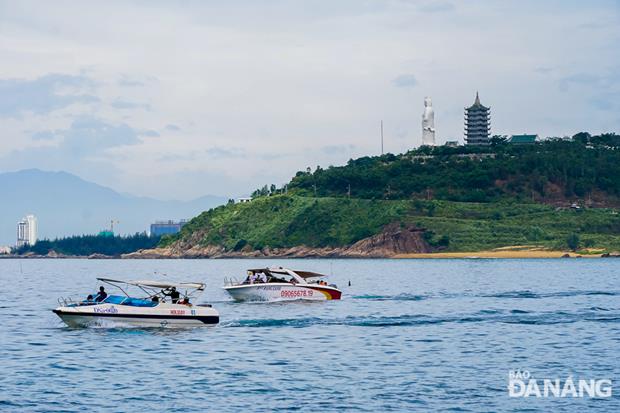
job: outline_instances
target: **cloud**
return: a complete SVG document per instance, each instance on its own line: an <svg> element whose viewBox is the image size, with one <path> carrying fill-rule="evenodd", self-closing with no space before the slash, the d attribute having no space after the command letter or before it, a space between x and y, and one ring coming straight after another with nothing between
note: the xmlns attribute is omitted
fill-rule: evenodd
<svg viewBox="0 0 620 413"><path fill-rule="evenodd" d="M138 87L145 86L145 83L139 80L123 75L117 82L118 86L125 87Z"/></svg>
<svg viewBox="0 0 620 413"><path fill-rule="evenodd" d="M151 108L149 104L132 102L120 99L117 99L111 103L111 106L117 109L138 109L151 110Z"/></svg>
<svg viewBox="0 0 620 413"><path fill-rule="evenodd" d="M246 153L243 149L235 148L228 148L212 147L205 151L208 156L215 158L242 158L246 157Z"/></svg>
<svg viewBox="0 0 620 413"><path fill-rule="evenodd" d="M243 149L237 148L232 148L212 147L205 150L181 153L170 153L159 157L157 161L168 162L187 161L204 160L205 158L209 158L215 160L233 159L244 158L248 155L246 153Z"/></svg>
<svg viewBox="0 0 620 413"><path fill-rule="evenodd" d="M140 136L151 137L157 137L162 136L157 131L150 129L149 130L145 130L140 132L139 134Z"/></svg>
<svg viewBox="0 0 620 413"><path fill-rule="evenodd" d="M71 123L69 127L62 129L39 130L31 134L32 140L37 141L45 141L45 145L40 145L10 152L0 158L0 168L10 170L32 168L67 171L78 175L88 180L112 184L121 180L119 169L115 161L115 153L107 152L116 148L132 146L140 143L137 132L131 127L124 123L117 123L90 116L80 116Z"/></svg>
<svg viewBox="0 0 620 413"><path fill-rule="evenodd" d="M429 13L433 13L453 11L455 8L454 4L448 2L440 1L435 1L418 6L417 8L420 12Z"/></svg>
<svg viewBox="0 0 620 413"><path fill-rule="evenodd" d="M593 98L589 99L589 102L596 108L602 110L612 110L614 106L612 100L606 97L595 97L597 98Z"/></svg>
<svg viewBox="0 0 620 413"><path fill-rule="evenodd" d="M303 7L294 2L242 0L243 7L229 2L185 2L182 8L174 2L39 2L35 8L23 2L14 2L0 12L2 77L0 81L0 169L34 167L70 170L119 190L143 195L198 196L202 193L246 192L267 182L282 182L307 165L340 164L350 158L379 153L378 120L385 120L385 151L399 153L421 144L420 119L424 95L434 97L438 143L463 136L463 107L471 105L477 89L493 113L492 134L521 133L525 127L542 135L571 135L580 129L596 133L620 128L617 73L620 50L617 25L595 30L575 29L593 22L615 22L617 7L610 2L497 2L481 0L462 6L454 0L312 1ZM174 154L178 162L156 163L165 154ZM136 18L149 22L136 30ZM180 178L199 185L178 185Z"/></svg>
<svg viewBox="0 0 620 413"><path fill-rule="evenodd" d="M136 144L140 142L137 132L125 123L115 124L90 116L83 116L74 120L68 129L46 130L38 131L32 134L32 140L45 140L58 139L59 143L55 146L48 146L41 148L14 152L11 156L18 156L19 152L42 151L43 157L45 152L53 159L66 159L70 163L82 161L85 156L95 154L100 155L102 150L119 146ZM57 166L62 169L62 164Z"/></svg>
<svg viewBox="0 0 620 413"><path fill-rule="evenodd" d="M54 132L47 130L49 131L42 131L36 132L32 135L32 139L36 141L48 140L52 140L56 137L54 133Z"/></svg>
<svg viewBox="0 0 620 413"><path fill-rule="evenodd" d="M78 103L88 104L100 101L97 97L82 92L93 87L94 82L87 77L62 74L49 74L33 80L21 79L0 79L0 117L16 117L26 112L31 112L38 115L45 114Z"/></svg>
<svg viewBox="0 0 620 413"><path fill-rule="evenodd" d="M163 162L167 162L188 161L192 161L196 159L197 159L197 155L194 151L193 153L175 154L167 154L162 156L158 158L158 161Z"/></svg>
<svg viewBox="0 0 620 413"><path fill-rule="evenodd" d="M559 86L560 90L566 91L573 85L597 86L602 80L601 76L595 74L587 73L580 73L568 76L567 76L560 79Z"/></svg>
<svg viewBox="0 0 620 413"><path fill-rule="evenodd" d="M97 118L88 116L84 116L77 119L72 123L70 129L55 132L64 138L62 148L75 154L82 153L96 153L103 149L119 146L140 143L136 131L125 123L113 124Z"/></svg>
<svg viewBox="0 0 620 413"><path fill-rule="evenodd" d="M609 89L613 89L620 84L620 70L616 69L604 74L586 72L582 72L561 78L559 81L559 89L564 92L565 92L574 86L584 86L593 90L597 89L597 93L609 93Z"/></svg>
<svg viewBox="0 0 620 413"><path fill-rule="evenodd" d="M174 124L169 124L165 126L165 129L171 131L180 131L181 129L180 127Z"/></svg>
<svg viewBox="0 0 620 413"><path fill-rule="evenodd" d="M538 67L534 68L534 70L535 74L536 73L545 75L550 73L554 69L547 67Z"/></svg>
<svg viewBox="0 0 620 413"><path fill-rule="evenodd" d="M397 76L392 82L396 87L405 88L411 88L415 87L418 83L416 77L412 74L404 74Z"/></svg>
<svg viewBox="0 0 620 413"><path fill-rule="evenodd" d="M330 145L322 147L320 150L323 154L330 155L347 155L351 153L356 149L355 145L350 144L348 145Z"/></svg>
<svg viewBox="0 0 620 413"><path fill-rule="evenodd" d="M609 92L599 93L589 99L588 102L595 108L599 110L606 111L612 111L620 107L619 103L620 101L620 91L618 92Z"/></svg>

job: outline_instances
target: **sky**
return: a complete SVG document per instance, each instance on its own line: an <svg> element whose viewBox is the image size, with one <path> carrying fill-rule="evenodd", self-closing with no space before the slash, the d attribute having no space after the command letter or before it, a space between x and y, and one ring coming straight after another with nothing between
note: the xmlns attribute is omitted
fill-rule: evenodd
<svg viewBox="0 0 620 413"><path fill-rule="evenodd" d="M463 140L463 108L472 104L477 90L484 105L491 107L492 134L536 133L542 136L566 136L581 131L620 132L620 1L377 1L363 0L281 1L26 1L0 1L0 173L29 168L68 172L124 193L166 199L190 199L205 195L242 196L265 184L285 184L298 170L342 164L352 158L380 153L380 120L384 122L385 152L400 153L421 145L421 121L425 96L432 97L438 141Z"/></svg>

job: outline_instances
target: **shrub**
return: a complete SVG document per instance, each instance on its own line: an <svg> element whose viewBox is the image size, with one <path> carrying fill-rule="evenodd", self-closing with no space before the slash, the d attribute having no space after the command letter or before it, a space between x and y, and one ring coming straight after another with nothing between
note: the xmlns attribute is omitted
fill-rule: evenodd
<svg viewBox="0 0 620 413"><path fill-rule="evenodd" d="M567 238L566 242L568 247L572 250L574 251L578 249L580 244L580 239L579 235L575 233L571 233Z"/></svg>

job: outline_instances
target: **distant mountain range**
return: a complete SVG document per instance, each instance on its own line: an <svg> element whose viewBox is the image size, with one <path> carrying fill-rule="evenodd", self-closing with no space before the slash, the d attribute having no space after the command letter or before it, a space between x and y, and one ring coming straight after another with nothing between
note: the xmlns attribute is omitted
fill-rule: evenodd
<svg viewBox="0 0 620 413"><path fill-rule="evenodd" d="M159 220L191 218L208 209L225 203L228 198L208 195L189 201L167 201L121 194L109 188L92 183L66 172L53 172L29 169L7 173L0 173L0 189L2 196L0 200L0 245L13 245L16 240L16 223L27 214L34 214L38 220L39 238L53 238L71 235L93 234L110 227L110 220L118 221L115 225L115 233L125 234L148 231L150 223Z"/></svg>

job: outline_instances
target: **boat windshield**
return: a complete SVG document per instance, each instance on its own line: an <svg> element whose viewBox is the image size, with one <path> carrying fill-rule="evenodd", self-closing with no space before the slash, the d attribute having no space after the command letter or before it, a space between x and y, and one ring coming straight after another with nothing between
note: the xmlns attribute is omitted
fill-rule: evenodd
<svg viewBox="0 0 620 413"><path fill-rule="evenodd" d="M264 268L260 269L251 269L247 271L247 276L241 284L278 283L290 283L292 284L305 283L304 278L292 271L284 268Z"/></svg>

